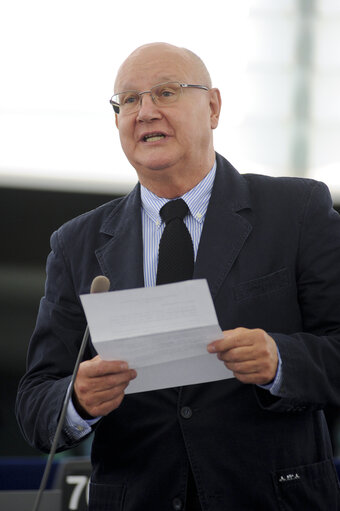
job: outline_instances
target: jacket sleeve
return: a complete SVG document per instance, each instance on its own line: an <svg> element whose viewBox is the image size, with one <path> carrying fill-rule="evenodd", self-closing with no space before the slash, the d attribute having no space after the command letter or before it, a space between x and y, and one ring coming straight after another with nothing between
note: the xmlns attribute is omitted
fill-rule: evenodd
<svg viewBox="0 0 340 511"><path fill-rule="evenodd" d="M26 439L33 446L45 452L49 451L54 435L66 392L69 384L86 324L85 319L79 298L75 291L68 262L62 243L62 231L60 230L51 235L51 252L48 257L47 264L47 276L45 294L41 301L36 326L29 347L27 361L27 372L20 382L17 396L16 413L19 424ZM64 427L57 450L62 450L73 447L77 442L73 437L68 427ZM91 355L87 350L86 359Z"/></svg>
<svg viewBox="0 0 340 511"><path fill-rule="evenodd" d="M300 236L297 257L296 276L298 293L297 298L301 312L303 325L303 332L289 334L271 333L278 346L282 362L282 383L277 397L271 396L264 389L256 389L256 393L261 405L272 410L293 412L323 408L327 404L340 406L340 215L332 208L332 201L327 187L322 183L316 182L307 200L300 228Z"/></svg>

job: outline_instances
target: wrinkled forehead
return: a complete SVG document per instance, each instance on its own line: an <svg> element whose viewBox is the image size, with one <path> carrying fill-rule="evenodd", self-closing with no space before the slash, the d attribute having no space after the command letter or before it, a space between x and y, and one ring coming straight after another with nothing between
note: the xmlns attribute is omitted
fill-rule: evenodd
<svg viewBox="0 0 340 511"><path fill-rule="evenodd" d="M170 81L193 82L201 83L200 73L192 57L184 51L179 48L165 47L145 47L137 50L126 59L118 70L114 88L115 92L126 90L143 90L162 82Z"/></svg>

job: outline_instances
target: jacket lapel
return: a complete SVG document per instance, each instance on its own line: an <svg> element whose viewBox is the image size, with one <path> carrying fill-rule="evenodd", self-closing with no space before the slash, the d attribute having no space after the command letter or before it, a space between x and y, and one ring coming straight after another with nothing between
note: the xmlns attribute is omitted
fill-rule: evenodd
<svg viewBox="0 0 340 511"><path fill-rule="evenodd" d="M96 251L96 255L103 274L109 278L111 284L110 289L115 290L127 289L144 286L143 263L143 249L141 215L140 186L138 184L129 195L126 196L106 219L102 226L101 232L109 237L107 243Z"/></svg>
<svg viewBox="0 0 340 511"><path fill-rule="evenodd" d="M242 210L250 209L250 202L248 186L246 181L224 158L217 154L217 167L215 180L210 201L208 208L202 233L195 266L194 278L206 278L213 298L215 297L219 289L232 267L252 229L251 224L240 214Z"/></svg>
<svg viewBox="0 0 340 511"><path fill-rule="evenodd" d="M216 154L217 162L216 176L200 242L194 273L194 279L206 278L213 298L215 297L219 289L232 267L252 229L251 225L241 214L242 210L250 209L250 202L248 186L246 180L220 155ZM96 255L103 274L109 278L112 290L127 289L144 286L143 263L143 249L141 213L140 187L138 183L130 194L123 199L103 223L101 232L108 237L108 242L96 251Z"/></svg>

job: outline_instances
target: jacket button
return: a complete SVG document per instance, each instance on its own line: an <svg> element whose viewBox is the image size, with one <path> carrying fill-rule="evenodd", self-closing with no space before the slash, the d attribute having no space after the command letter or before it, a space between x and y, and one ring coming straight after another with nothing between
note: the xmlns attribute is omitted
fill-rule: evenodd
<svg viewBox="0 0 340 511"><path fill-rule="evenodd" d="M173 505L173 509L176 511L181 511L183 508L183 504L181 499L176 497L177 498L174 498L172 503Z"/></svg>
<svg viewBox="0 0 340 511"><path fill-rule="evenodd" d="M192 411L190 407L186 406L185 406L181 408L180 412L181 416L185 419L190 419L192 416Z"/></svg>

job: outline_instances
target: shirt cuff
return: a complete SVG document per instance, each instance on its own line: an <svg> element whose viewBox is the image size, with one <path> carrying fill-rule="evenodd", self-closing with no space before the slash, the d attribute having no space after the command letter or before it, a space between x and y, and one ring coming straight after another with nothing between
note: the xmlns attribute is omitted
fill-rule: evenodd
<svg viewBox="0 0 340 511"><path fill-rule="evenodd" d="M271 394L276 396L280 396L280 395L279 391L281 386L282 380L282 361L278 347L277 346L278 361L278 365L276 373L274 380L269 383L270 384L262 385L258 385L262 388L270 391Z"/></svg>
<svg viewBox="0 0 340 511"><path fill-rule="evenodd" d="M80 439L85 436L92 432L92 426L99 421L102 417L97 417L93 419L88 420L82 419L76 410L73 403L72 399L69 400L65 421L68 427L72 432L75 440Z"/></svg>

